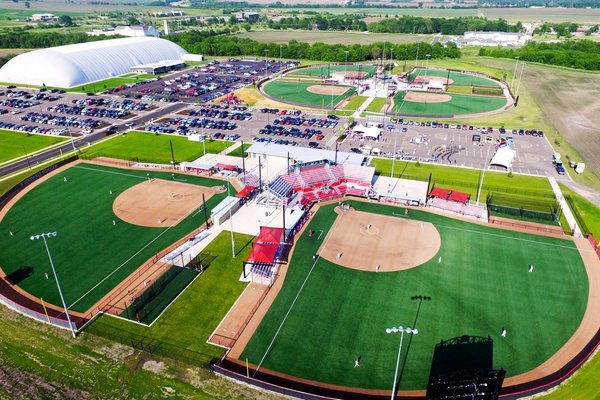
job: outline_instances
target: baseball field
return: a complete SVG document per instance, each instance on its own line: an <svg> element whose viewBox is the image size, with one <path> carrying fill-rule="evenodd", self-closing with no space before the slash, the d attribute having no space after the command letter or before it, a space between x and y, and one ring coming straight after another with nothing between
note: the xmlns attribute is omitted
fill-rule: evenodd
<svg viewBox="0 0 600 400"><path fill-rule="evenodd" d="M487 78L470 74L451 71L431 69L416 68L409 76L409 81L413 81L417 76L422 77L434 76L435 77L450 78L450 85L465 86L476 86L500 88L500 86L497 82Z"/></svg>
<svg viewBox="0 0 600 400"><path fill-rule="evenodd" d="M402 208L352 201L353 210L340 212L333 204L319 209L296 244L281 290L239 358L261 368L323 383L358 388L390 391L393 383L400 333L388 334L385 329L397 326L418 328L418 335L405 334L401 357L400 390L421 390L426 388L435 344L442 340L464 335L491 337L493 341L493 368L505 368L508 379L536 368L556 354L580 326L588 301L588 278L582 258L573 241L498 229L416 210L405 215ZM506 337L500 336L503 328L507 331ZM533 272L528 272L529 265L535 266ZM308 229L315 231L312 236L307 235Z"/></svg>
<svg viewBox="0 0 600 400"><path fill-rule="evenodd" d="M114 168L86 163L80 163L55 174L32 188L9 209L0 224L0 265L10 281L31 295L52 304L61 305L43 242L30 240L30 236L50 232L57 232L57 236L48 238L48 246L60 281L67 306L74 311L83 312L87 310L157 252L167 247L205 222L205 214L198 212L204 193L207 209L213 208L225 196L214 189L223 185L222 181L155 171L142 171Z"/></svg>
<svg viewBox="0 0 600 400"><path fill-rule="evenodd" d="M292 76L296 75L318 77L328 76L334 72L361 72L365 73L365 78L369 78L373 76L377 70L377 66L371 65L355 64L353 65L323 65L314 67L302 68L288 73L287 76Z"/></svg>
<svg viewBox="0 0 600 400"><path fill-rule="evenodd" d="M279 101L306 104L315 107L323 107L332 108L353 94L355 90L353 87L338 85L322 85L317 82L303 82L277 80L267 83L263 88L264 92L269 96Z"/></svg>
<svg viewBox="0 0 600 400"><path fill-rule="evenodd" d="M400 91L394 96L393 112L402 114L439 115L462 115L482 113L497 110L507 105L507 98L495 96L479 96L450 93L439 93Z"/></svg>

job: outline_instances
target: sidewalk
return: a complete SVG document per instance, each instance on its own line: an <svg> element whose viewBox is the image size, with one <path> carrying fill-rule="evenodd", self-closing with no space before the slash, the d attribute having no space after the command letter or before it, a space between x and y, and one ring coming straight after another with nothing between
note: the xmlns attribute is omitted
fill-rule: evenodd
<svg viewBox="0 0 600 400"><path fill-rule="evenodd" d="M581 237L582 233L572 212L569 207L555 178L553 177L548 177L549 182L554 192L556 198L559 202L561 208L569 226L573 229L573 237Z"/></svg>

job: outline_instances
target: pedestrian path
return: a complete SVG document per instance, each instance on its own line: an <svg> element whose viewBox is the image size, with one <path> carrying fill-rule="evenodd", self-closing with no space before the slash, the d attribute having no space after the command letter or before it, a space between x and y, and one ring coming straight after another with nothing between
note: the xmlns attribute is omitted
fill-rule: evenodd
<svg viewBox="0 0 600 400"><path fill-rule="evenodd" d="M571 227L573 232L573 236L577 237L581 237L582 233L572 212L569 207L555 178L553 177L548 177L549 182L554 192L555 196L558 201L569 227Z"/></svg>

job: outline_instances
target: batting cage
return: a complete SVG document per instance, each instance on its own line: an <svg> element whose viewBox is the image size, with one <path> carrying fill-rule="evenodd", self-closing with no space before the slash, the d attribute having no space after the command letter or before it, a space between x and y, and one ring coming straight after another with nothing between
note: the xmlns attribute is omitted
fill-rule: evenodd
<svg viewBox="0 0 600 400"><path fill-rule="evenodd" d="M556 199L548 197L542 197L534 198L496 193L489 193L486 200L489 217L494 216L516 219L533 222L549 224L558 224L562 213L559 203Z"/></svg>

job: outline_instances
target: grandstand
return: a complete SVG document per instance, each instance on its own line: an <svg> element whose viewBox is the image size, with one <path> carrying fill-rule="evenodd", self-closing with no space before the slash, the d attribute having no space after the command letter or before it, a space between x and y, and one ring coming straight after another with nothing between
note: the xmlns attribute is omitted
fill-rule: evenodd
<svg viewBox="0 0 600 400"><path fill-rule="evenodd" d="M261 200L265 204L275 201L279 204L286 204L291 205L300 204L305 208L309 207L312 203L330 200L347 195L352 195L364 197L368 197L375 171L373 167L364 166L353 164L334 164L327 160L320 160L307 163L298 163L283 175L278 176L268 184L267 189Z"/></svg>

